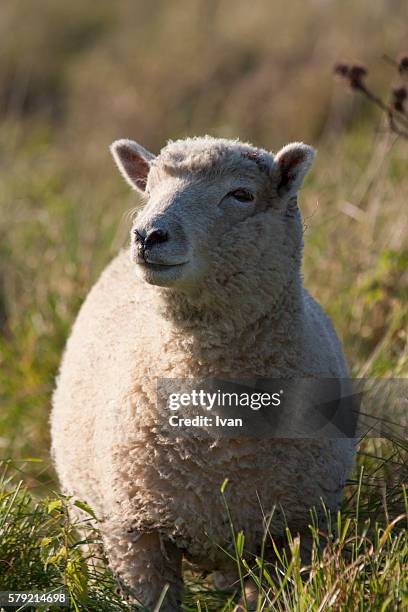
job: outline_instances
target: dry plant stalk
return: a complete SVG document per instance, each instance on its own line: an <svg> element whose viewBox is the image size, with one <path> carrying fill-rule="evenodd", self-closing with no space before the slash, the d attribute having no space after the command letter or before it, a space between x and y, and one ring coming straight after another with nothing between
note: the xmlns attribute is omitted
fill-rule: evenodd
<svg viewBox="0 0 408 612"><path fill-rule="evenodd" d="M367 86L366 79L368 72L367 68L363 65L357 64L350 65L343 62L338 62L334 67L334 73L347 82L350 88L363 94L368 100L379 108L385 114L390 131L408 140L408 116L407 103L408 93L407 86L403 84L391 89L390 95L388 103L385 102ZM401 79L408 79L408 54L404 54L395 60L384 55L384 59L396 68Z"/></svg>

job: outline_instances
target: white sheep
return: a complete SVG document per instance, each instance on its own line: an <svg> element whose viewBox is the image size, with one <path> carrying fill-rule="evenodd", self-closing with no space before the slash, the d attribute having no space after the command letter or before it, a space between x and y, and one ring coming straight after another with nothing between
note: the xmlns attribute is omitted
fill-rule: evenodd
<svg viewBox="0 0 408 612"><path fill-rule="evenodd" d="M289 527L306 537L310 520L309 509L324 500L329 509L336 510L355 452L353 440L323 437L310 439L254 439L248 436L207 438L165 435L157 424L156 385L157 378L235 379L317 377L347 378L348 371L339 342L328 317L303 287L301 273L303 233L296 195L314 159L314 149L302 143L289 144L275 155L239 141L201 137L169 142L156 157L131 140L118 140L111 147L115 162L130 185L143 194L146 204L135 220L131 234L131 256L122 251L102 274L82 307L67 344L53 400L52 423L52 450L63 491L89 502L100 517L103 536L112 569L128 587L135 598L152 610L165 584L170 584L163 610L178 610L182 588L181 564L183 555L202 570L230 573L230 559L215 544L229 541L229 531L219 489L224 479L229 478L228 497L236 528L245 530L247 549L254 551L261 540L263 527L260 499L265 513L275 505L282 508ZM284 521L278 517L272 527L276 535L282 532Z"/></svg>

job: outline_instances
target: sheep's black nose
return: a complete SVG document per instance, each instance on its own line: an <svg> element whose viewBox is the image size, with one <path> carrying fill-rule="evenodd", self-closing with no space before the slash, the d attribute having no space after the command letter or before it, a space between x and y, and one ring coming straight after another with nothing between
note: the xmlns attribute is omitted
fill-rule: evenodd
<svg viewBox="0 0 408 612"><path fill-rule="evenodd" d="M151 229L147 234L144 240L144 247L150 247L160 243L166 242L168 239L168 234L165 230L159 229Z"/></svg>

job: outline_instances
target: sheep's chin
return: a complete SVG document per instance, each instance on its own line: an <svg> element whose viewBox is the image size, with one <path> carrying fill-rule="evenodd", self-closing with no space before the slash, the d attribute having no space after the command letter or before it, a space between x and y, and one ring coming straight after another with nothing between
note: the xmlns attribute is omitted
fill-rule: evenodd
<svg viewBox="0 0 408 612"><path fill-rule="evenodd" d="M145 282L152 285L167 287L173 286L179 283L183 278L187 264L176 265L172 266L149 266L136 264L136 273L139 278Z"/></svg>

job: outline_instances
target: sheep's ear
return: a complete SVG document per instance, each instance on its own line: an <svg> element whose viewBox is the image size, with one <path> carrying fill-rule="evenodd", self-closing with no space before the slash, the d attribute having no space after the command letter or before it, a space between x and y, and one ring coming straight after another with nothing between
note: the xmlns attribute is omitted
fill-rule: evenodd
<svg viewBox="0 0 408 612"><path fill-rule="evenodd" d="M121 173L127 182L135 189L144 192L146 187L147 176L150 170L150 164L155 156L137 143L131 140L125 139L120 139L112 143L110 149L114 159Z"/></svg>
<svg viewBox="0 0 408 612"><path fill-rule="evenodd" d="M274 159L274 168L278 183L278 194L291 196L295 195L302 185L304 179L312 165L316 152L312 147L303 143L291 143L282 148L276 155Z"/></svg>

